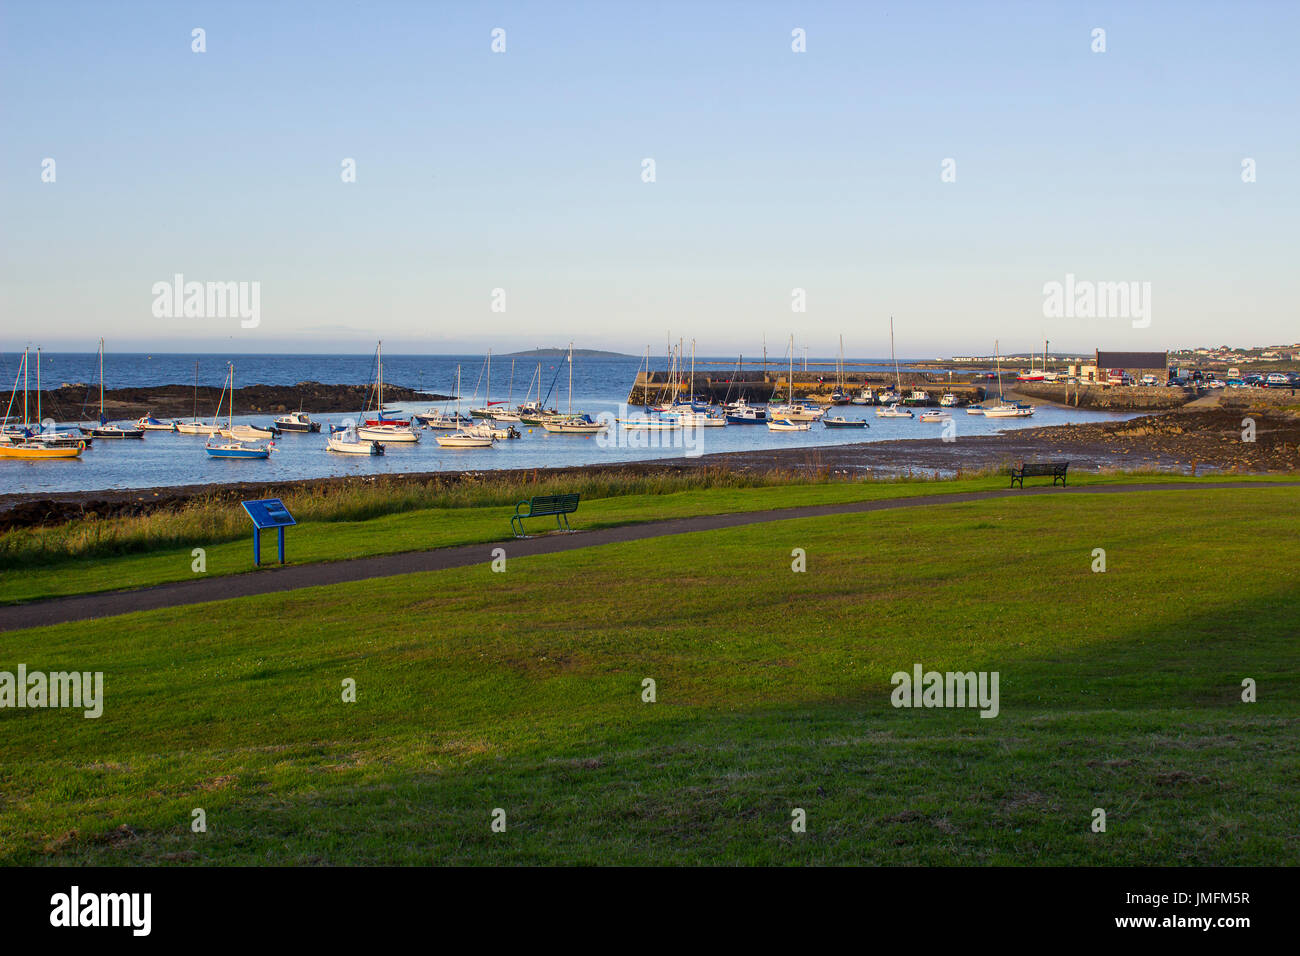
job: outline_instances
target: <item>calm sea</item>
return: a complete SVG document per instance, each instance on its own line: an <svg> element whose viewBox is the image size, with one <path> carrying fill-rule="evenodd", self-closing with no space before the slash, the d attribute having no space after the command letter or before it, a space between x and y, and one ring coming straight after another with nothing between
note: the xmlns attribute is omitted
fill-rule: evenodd
<svg viewBox="0 0 1300 956"><path fill-rule="evenodd" d="M545 429L522 427L523 437L482 450L442 449L427 430L415 445L390 444L384 457L341 456L326 452L321 434L284 434L267 461L214 460L205 455L202 437L150 431L142 441L98 441L78 460L37 462L0 460L0 491L25 493L153 487L246 480L277 480L358 474L569 466L738 451L939 436L942 426L909 419L876 419L871 409L849 406L843 414L868 418L868 430L827 429L815 424L809 432L776 433L761 425L700 429L690 447L684 447L682 432L641 433L627 441L546 433ZM105 356L104 375L106 388L193 384L195 361L199 363L199 384L221 387L227 361L234 362L236 385L289 385L310 380L328 383L367 383L374 375L374 356L119 354ZM486 396L483 355L384 355L384 382L448 394L454 389L457 364L462 367L462 396L476 404ZM635 358L576 358L573 373L573 408L593 415L608 412L618 415L642 360ZM42 386L49 388L65 383L88 383L86 408L42 409L62 423L91 420L97 399L98 361L96 354L42 353ZM1032 419L995 421L957 411L954 417L957 438L1018 428L1126 417L1121 415L1043 406ZM537 371L537 359L517 361L511 378L511 359L496 357L491 368L491 399L520 401ZM563 358L541 360L542 395L551 390L548 406L567 409L568 370ZM0 357L1 400L7 405L18 362L12 353ZM850 360L882 372L892 367L886 359ZM357 417L356 412L312 416L325 424ZM235 422L269 423L272 415L236 417ZM391 406L405 412L426 410L428 402ZM662 356L651 364L658 371L667 365ZM35 387L33 358L30 384Z"/></svg>

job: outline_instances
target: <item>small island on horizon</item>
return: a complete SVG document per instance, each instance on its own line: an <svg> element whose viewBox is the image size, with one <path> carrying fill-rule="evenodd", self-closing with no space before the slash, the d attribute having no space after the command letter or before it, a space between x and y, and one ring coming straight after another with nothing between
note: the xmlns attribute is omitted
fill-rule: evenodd
<svg viewBox="0 0 1300 956"><path fill-rule="evenodd" d="M530 350L506 353L498 357L521 358L560 358L568 355L570 350L566 348L537 348ZM575 357L594 358L635 358L639 356L609 351L573 348L572 353Z"/></svg>

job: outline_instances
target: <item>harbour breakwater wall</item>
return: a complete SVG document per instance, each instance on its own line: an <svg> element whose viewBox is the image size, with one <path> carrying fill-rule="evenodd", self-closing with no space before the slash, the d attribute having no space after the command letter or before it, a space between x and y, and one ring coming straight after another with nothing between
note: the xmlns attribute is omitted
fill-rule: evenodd
<svg viewBox="0 0 1300 956"><path fill-rule="evenodd" d="M675 386L683 398L690 394L715 404L742 399L750 403L764 404L772 400L785 401L790 395L789 372L747 370L740 372L733 371L721 374L699 372L670 377L666 372L638 373L627 398L629 405L646 405L671 399ZM924 390L934 403L947 392L955 393L962 402L981 402L997 386L965 380L950 380L946 374L933 373L903 372L899 377L903 391ZM836 384L835 374L833 368L822 371L795 370L793 389L794 399L829 403ZM876 390L897 385L895 375L883 373L853 373L844 375L844 394L851 398L867 387Z"/></svg>
<svg viewBox="0 0 1300 956"><path fill-rule="evenodd" d="M1111 411L1166 410L1181 407L1205 393L1194 388L1171 387L1076 385L1040 382L1013 382L1006 386L1014 393L1025 397L1072 407Z"/></svg>

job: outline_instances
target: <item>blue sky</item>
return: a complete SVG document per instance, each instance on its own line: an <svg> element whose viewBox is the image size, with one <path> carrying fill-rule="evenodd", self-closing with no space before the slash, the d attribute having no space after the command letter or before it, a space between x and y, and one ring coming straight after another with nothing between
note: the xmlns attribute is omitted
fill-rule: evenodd
<svg viewBox="0 0 1300 956"><path fill-rule="evenodd" d="M102 334L116 350L366 351L381 335L387 348L440 353L564 344L638 352L682 335L710 354L781 349L791 333L814 354L832 354L841 333L850 355L886 354L892 313L902 355L1024 350L1050 338L1056 351L1300 340L1295 237L1300 215L1300 88L1294 42L1300 30L1300 3L581 3L5 3L0 7L0 310L0 350L32 345L89 350ZM179 272L189 280L261 282L261 324L246 330L233 318L154 318L152 285ZM1043 285L1070 273L1083 280L1151 282L1151 322L1043 317ZM494 27L506 29L506 53L490 52ZM191 52L192 28L206 30L206 53ZM806 30L807 53L791 52L793 28ZM340 181L343 159L356 159L356 183ZM791 311L793 288L806 289L807 312ZM1241 161L1256 160L1257 182L1241 182ZM1106 29L1106 53L1091 51L1093 28ZM56 182L41 182L43 159L56 160ZM956 182L940 181L944 159L956 160ZM656 182L641 181L644 157L655 159ZM495 288L505 289L506 312L490 311Z"/></svg>

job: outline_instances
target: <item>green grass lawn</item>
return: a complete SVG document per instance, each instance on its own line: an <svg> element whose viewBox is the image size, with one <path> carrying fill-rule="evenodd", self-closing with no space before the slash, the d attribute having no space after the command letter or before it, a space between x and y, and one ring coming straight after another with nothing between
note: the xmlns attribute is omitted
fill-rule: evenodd
<svg viewBox="0 0 1300 956"><path fill-rule="evenodd" d="M1300 699L1300 568L1294 558L1300 488L1148 494L1048 496L776 523L512 560L501 575L477 566L5 634L0 670L104 670L106 703L98 721L71 711L0 710L0 863L465 863L1294 864ZM889 675L919 662L927 669L1000 672L1000 716L982 720L976 711L893 709ZM1244 677L1258 681L1258 703L1240 702ZM1089 831L1094 807L1108 812L1107 833ZM206 810L208 832L190 832L191 810ZM807 811L807 833L791 832L791 809ZM790 571L794 547L807 550L807 573ZM1092 573L1093 548L1107 549L1107 573ZM357 703L340 701L343 679L356 679ZM645 677L657 681L657 703L641 702ZM503 807L508 830L491 833L491 812Z"/></svg>
<svg viewBox="0 0 1300 956"><path fill-rule="evenodd" d="M192 548L204 548L207 577L254 572L251 550L252 531L238 505L228 505L246 527L235 541L228 533L208 534L196 529L192 540L109 557L75 556L60 560L18 560L0 574L0 604L145 586L194 579ZM851 481L776 485L769 487L693 489L664 494L637 494L585 499L571 520L573 527L587 529L690 516L1007 488L1004 475L961 480ZM488 506L423 508L356 520L307 521L286 531L289 561L299 564L511 539L512 505L493 504ZM1128 481L1198 482L1224 478L1193 479L1170 475L1080 475L1071 484L1100 485ZM275 533L263 534L263 561L275 562ZM540 532L554 528L554 519L536 519L527 526ZM93 519L77 523L93 527ZM31 532L7 532L12 537Z"/></svg>

